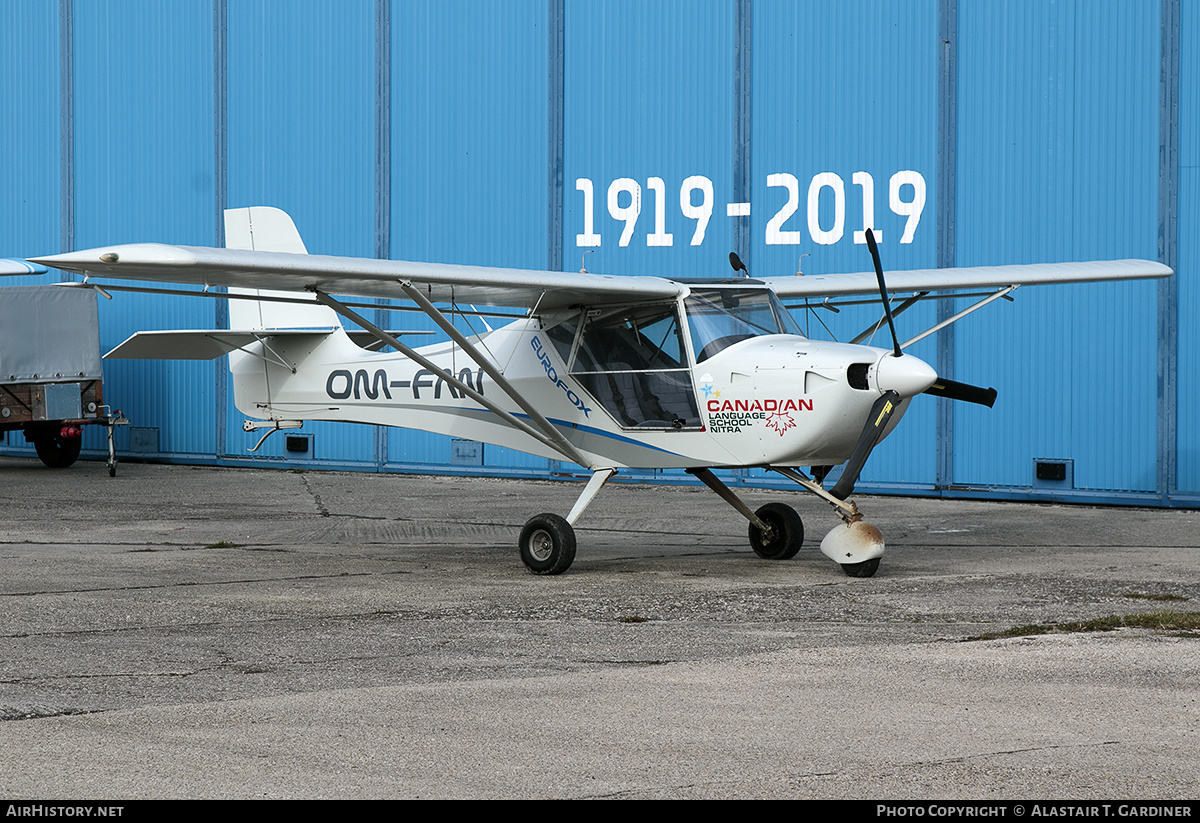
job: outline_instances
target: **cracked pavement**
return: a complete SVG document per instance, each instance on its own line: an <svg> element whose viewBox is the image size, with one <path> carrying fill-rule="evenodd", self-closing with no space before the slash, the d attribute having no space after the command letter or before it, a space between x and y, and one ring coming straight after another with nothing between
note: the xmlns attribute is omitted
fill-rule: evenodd
<svg viewBox="0 0 1200 823"><path fill-rule="evenodd" d="M964 638L1005 627L1165 610L1200 611L1200 553L1196 512L893 498L858 498L889 544L876 577L848 579L816 547L835 520L824 503L794 493L746 490L750 505L789 500L806 520L806 549L790 562L754 558L740 516L703 487L608 485L578 524L579 552L572 570L555 579L528 575L516 555L516 534L533 513L570 510L580 483L123 464L113 480L95 462L51 472L35 461L3 458L0 551L5 567L0 598L0 797L504 797L1191 798L1199 794L1200 638L1142 631L1043 636L964 643Z"/></svg>

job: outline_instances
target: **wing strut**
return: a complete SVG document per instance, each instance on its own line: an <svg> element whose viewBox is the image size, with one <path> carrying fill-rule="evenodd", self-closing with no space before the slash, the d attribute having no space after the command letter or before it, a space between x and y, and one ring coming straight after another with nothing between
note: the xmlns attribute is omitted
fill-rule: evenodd
<svg viewBox="0 0 1200 823"><path fill-rule="evenodd" d="M999 298L1005 298L1019 286L1012 285L1005 288L1001 288L963 310L931 327L918 335L900 345L902 349L907 347L957 321Z"/></svg>
<svg viewBox="0 0 1200 823"><path fill-rule="evenodd" d="M417 289L407 282L401 280L400 285L403 291L456 343L471 357L514 402L518 404L552 441L559 451L568 456L573 461L587 468L593 468L589 463L561 433L530 403L515 389L500 370L488 359Z"/></svg>
<svg viewBox="0 0 1200 823"><path fill-rule="evenodd" d="M581 466L591 468L589 461L519 394L495 367L454 328L451 335L474 362L484 369L509 397L528 413L542 431L534 428L497 405L470 386L444 371L431 361L335 299L321 291L313 290L316 299L373 334L376 338L393 347L424 368L438 375L460 392L499 416L507 423ZM445 319L441 312L430 304L428 309L423 309L440 327ZM419 305L424 297L417 292Z"/></svg>
<svg viewBox="0 0 1200 823"><path fill-rule="evenodd" d="M888 317L884 315L875 323L848 342L851 344L858 344L875 334ZM908 298L891 312L893 318L897 316L928 295L928 292L920 292Z"/></svg>

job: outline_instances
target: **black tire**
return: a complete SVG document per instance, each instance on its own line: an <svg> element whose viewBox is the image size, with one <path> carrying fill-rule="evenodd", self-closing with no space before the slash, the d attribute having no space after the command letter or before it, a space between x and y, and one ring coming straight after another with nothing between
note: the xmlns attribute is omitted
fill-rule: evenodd
<svg viewBox="0 0 1200 823"><path fill-rule="evenodd" d="M749 527L749 539L755 554L765 559L789 559L795 556L802 546L804 535L802 520L796 511L788 505L780 503L769 503L756 511L757 517L772 527L772 531L768 538L761 530L752 523Z"/></svg>
<svg viewBox="0 0 1200 823"><path fill-rule="evenodd" d="M38 457L48 468L65 468L71 466L77 459L80 453L82 437L65 438L55 431L43 431L33 440Z"/></svg>
<svg viewBox="0 0 1200 823"><path fill-rule="evenodd" d="M573 527L562 517L548 512L531 518L525 525L520 534L519 543L521 559L531 573L543 575L556 575L565 572L572 564L576 551L576 539Z"/></svg>
<svg viewBox="0 0 1200 823"><path fill-rule="evenodd" d="M871 578L876 572L880 563L880 558L875 558L870 560L859 563L849 564L840 564L842 569L847 576L862 578Z"/></svg>

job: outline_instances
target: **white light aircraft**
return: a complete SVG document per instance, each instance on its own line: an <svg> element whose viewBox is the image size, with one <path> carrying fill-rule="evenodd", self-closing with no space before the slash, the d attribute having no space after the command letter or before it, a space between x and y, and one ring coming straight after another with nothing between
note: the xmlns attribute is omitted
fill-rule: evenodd
<svg viewBox="0 0 1200 823"><path fill-rule="evenodd" d="M882 537L848 498L873 447L894 429L914 395L926 393L992 406L996 392L946 380L904 348L1021 285L1164 277L1173 271L1155 262L1135 260L894 272L885 283L874 238L867 232L875 273L751 279L735 255L729 256L741 279L682 281L309 255L290 217L276 208L256 207L226 211L226 249L147 244L118 245L39 258L32 262L85 275L83 286L100 277L228 287L230 330L139 332L105 356L112 358L209 359L228 353L237 409L249 416L246 431L294 428L311 419L411 427L575 462L593 473L569 514L541 513L527 521L518 539L522 561L535 574L559 574L572 564L576 550L574 526L607 480L623 468L682 468L695 475L748 520L752 550L762 558L791 559L801 547L804 529L796 510L779 502L752 511L712 470L764 466L830 503L842 521L823 539L820 549L850 576L871 577L885 548ZM870 329L849 344L806 339L780 299L818 300L871 294L881 302L893 344L890 349L858 345ZM449 336L449 341L415 349L355 311L377 304L349 302L333 295L410 300ZM935 291L966 289L977 302L901 345L896 335L888 292L911 293L896 314ZM469 305L522 309L515 321L493 331ZM465 335L451 320L457 315L485 328ZM822 483L830 468L845 463L840 479L827 490ZM132 290L196 295L162 288L126 287ZM343 317L366 331L344 331Z"/></svg>

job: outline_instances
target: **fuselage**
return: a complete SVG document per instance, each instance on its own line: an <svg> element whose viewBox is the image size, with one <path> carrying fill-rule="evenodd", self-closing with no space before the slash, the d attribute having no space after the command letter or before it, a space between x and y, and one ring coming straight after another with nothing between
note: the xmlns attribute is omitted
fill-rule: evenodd
<svg viewBox="0 0 1200 823"><path fill-rule="evenodd" d="M509 383L589 461L588 467L662 468L837 465L849 457L874 402L891 387L905 400L934 382L933 370L909 354L899 359L884 349L811 340L800 335L770 291L743 287L694 287L685 298L655 305L573 307L522 320L470 339L476 354L491 360ZM564 455L527 435L459 389L461 383L521 420L530 418L462 347L449 341L416 349L437 368L429 369L399 352L367 352L339 330L324 336L272 343L296 370L248 356L231 357L236 404L248 416L292 420L338 420L419 429L560 458Z"/></svg>

